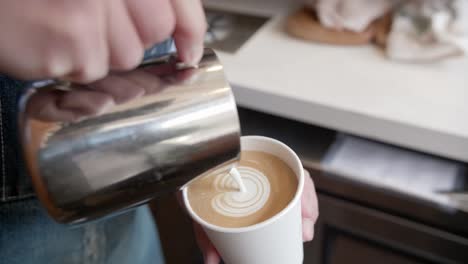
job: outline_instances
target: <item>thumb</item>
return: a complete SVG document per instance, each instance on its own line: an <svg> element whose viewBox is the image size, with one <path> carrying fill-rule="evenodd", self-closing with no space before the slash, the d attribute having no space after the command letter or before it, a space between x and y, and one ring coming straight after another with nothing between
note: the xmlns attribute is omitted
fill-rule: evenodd
<svg viewBox="0 0 468 264"><path fill-rule="evenodd" d="M220 262L220 257L215 248L211 245L209 247L204 250L207 250L203 253L204 257L205 264L219 264Z"/></svg>
<svg viewBox="0 0 468 264"><path fill-rule="evenodd" d="M213 245L200 225L194 222L193 225L196 241L203 254L205 264L219 264L220 262L220 257L217 251Z"/></svg>

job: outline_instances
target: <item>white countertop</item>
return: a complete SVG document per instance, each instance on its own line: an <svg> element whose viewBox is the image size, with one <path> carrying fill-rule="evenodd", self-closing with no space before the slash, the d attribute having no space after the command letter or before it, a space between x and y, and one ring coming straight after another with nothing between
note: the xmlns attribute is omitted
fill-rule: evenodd
<svg viewBox="0 0 468 264"><path fill-rule="evenodd" d="M359 47L338 47L314 44L294 39L285 34L283 30L285 14L289 12L284 5L270 5L270 9L246 8L250 11L260 10L260 14L277 14L235 54L219 53L221 60L225 66L227 76L233 87L238 105L253 109L378 140L468 162L468 58L456 59L435 65L414 65L402 64L386 60L381 51L371 46ZM242 7L235 10L242 11Z"/></svg>

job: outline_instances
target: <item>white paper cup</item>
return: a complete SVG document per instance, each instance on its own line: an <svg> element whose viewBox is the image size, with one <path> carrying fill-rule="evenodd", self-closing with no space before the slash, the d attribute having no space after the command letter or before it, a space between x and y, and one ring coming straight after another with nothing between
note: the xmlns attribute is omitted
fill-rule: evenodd
<svg viewBox="0 0 468 264"><path fill-rule="evenodd" d="M267 220L251 226L239 228L229 228L217 226L209 223L200 218L192 209L188 200L186 187L183 190L183 200L188 212L193 219L202 226L209 238L215 246L225 263L230 264L295 264L303 262L302 226L301 221L301 198L304 182L304 174L301 162L297 155L286 145L276 140L270 138L258 136L245 136L241 138L241 150L262 151L274 155L286 162L296 175L298 179L298 188L291 202L280 212Z"/></svg>

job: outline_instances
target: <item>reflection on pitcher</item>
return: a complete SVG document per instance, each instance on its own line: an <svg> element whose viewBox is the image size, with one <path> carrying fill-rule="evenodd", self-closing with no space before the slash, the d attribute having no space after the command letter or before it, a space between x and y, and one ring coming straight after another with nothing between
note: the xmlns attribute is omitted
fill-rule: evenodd
<svg viewBox="0 0 468 264"><path fill-rule="evenodd" d="M173 192L189 180L211 169L237 160L240 152L240 128L235 102L230 88L224 76L223 69L212 50L207 49L198 67L190 67L180 63L174 54L155 60L146 61L138 68L129 72L115 72L100 80L88 85L80 85L64 82L50 82L28 90L22 101L20 112L20 128L27 164L39 197L56 220L67 223L79 223L133 207L165 193Z"/></svg>

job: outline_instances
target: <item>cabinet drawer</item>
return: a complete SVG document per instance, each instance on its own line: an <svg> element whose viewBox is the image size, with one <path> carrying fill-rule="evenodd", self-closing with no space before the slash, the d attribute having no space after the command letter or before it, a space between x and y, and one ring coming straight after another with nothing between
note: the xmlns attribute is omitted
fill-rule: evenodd
<svg viewBox="0 0 468 264"><path fill-rule="evenodd" d="M320 216L316 228L316 236L313 242L305 246L305 263L397 263L468 263L468 240L463 237L392 215L352 203L327 195L319 194Z"/></svg>

